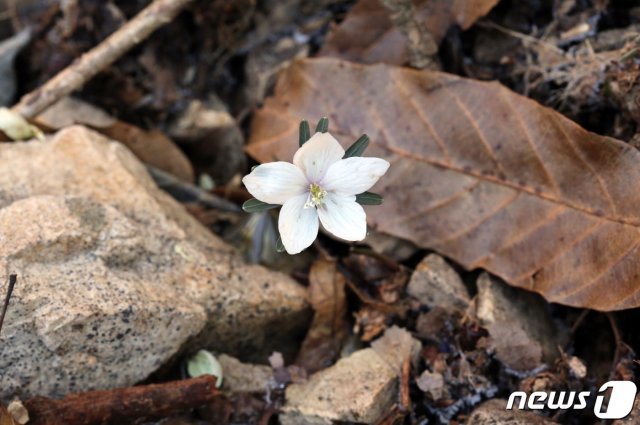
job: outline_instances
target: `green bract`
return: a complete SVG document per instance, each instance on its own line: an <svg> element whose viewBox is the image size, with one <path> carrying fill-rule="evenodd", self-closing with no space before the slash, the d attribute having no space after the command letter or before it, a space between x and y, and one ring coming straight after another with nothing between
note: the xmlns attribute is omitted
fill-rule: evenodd
<svg viewBox="0 0 640 425"><path fill-rule="evenodd" d="M223 371L221 365L213 354L205 350L200 350L192 357L187 361L187 372L190 377L196 377L204 375L211 375L216 377L216 387L219 388L222 386L223 378Z"/></svg>
<svg viewBox="0 0 640 425"><path fill-rule="evenodd" d="M243 203L242 208L245 212L250 213L260 212L278 207L281 205L277 204L269 204L258 200L254 198L252 198Z"/></svg>

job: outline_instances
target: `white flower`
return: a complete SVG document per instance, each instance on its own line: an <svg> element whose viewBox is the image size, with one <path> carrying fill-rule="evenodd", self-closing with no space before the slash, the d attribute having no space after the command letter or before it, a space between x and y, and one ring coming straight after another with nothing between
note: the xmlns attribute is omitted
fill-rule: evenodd
<svg viewBox="0 0 640 425"><path fill-rule="evenodd" d="M279 217L278 227L284 247L289 254L296 254L310 246L317 236L320 221L327 231L340 238L349 241L359 241L366 237L366 216L363 207L355 201L357 195L370 189L387 170L390 164L383 159L367 157L354 157L343 159L345 151L334 137L327 133L316 133L294 154L293 164L281 161L260 165L242 179L250 194L259 200L266 203L283 205Z"/></svg>

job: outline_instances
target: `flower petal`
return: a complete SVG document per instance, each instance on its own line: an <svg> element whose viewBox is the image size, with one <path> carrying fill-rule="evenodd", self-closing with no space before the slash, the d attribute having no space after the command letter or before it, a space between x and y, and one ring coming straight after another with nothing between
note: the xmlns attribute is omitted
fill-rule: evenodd
<svg viewBox="0 0 640 425"><path fill-rule="evenodd" d="M286 251L290 254L297 254L311 245L317 236L319 227L318 215L315 208L303 208L308 199L308 194L306 193L292 198L285 202L281 209L278 222L278 226L281 238Z"/></svg>
<svg viewBox="0 0 640 425"><path fill-rule="evenodd" d="M274 162L257 166L252 172L243 178L243 182L250 194L260 201L272 204L283 204L289 199L297 195L304 193L308 188L308 184L301 170L292 164L285 162Z"/></svg>
<svg viewBox="0 0 640 425"><path fill-rule="evenodd" d="M366 236L366 215L362 206L355 202L355 196L340 196L329 192L325 197L322 204L318 209L318 214L323 227L332 234L342 239L349 241L356 241L363 240Z"/></svg>
<svg viewBox="0 0 640 425"><path fill-rule="evenodd" d="M302 170L310 183L318 183L324 176L330 166L341 159L344 155L345 151L336 139L328 133L321 133L317 132L294 154L293 163Z"/></svg>
<svg viewBox="0 0 640 425"><path fill-rule="evenodd" d="M356 195L369 190L388 169L390 165L387 161L379 158L367 157L351 157L334 163L328 170L321 184L322 188L330 192L345 196L348 195Z"/></svg>

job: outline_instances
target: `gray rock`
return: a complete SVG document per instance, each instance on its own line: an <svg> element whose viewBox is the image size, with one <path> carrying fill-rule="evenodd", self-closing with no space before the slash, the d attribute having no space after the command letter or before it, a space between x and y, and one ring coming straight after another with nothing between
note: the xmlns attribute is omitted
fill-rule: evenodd
<svg viewBox="0 0 640 425"><path fill-rule="evenodd" d="M401 375L403 364L407 358L415 365L417 365L418 360L422 346L420 342L414 338L409 332L404 329L397 326L393 326L384 331L383 336L372 342L371 347L390 366L395 370L397 375Z"/></svg>
<svg viewBox="0 0 640 425"><path fill-rule="evenodd" d="M191 162L179 147L170 139L157 129L144 130L126 122L120 121L111 116L104 110L82 100L69 96L59 100L35 118L36 123L52 129L59 130L74 125L82 125L96 130L107 137L117 140L124 145L138 158L146 164L164 171L185 182L194 182L194 172Z"/></svg>
<svg viewBox="0 0 640 425"><path fill-rule="evenodd" d="M420 390L427 394L433 402L441 399L445 391L445 383L443 375L439 373L435 372L435 373L426 370L416 379L416 383Z"/></svg>
<svg viewBox="0 0 640 425"><path fill-rule="evenodd" d="M280 416L281 425L324 425L339 422L354 422L368 424L377 423L398 399L398 378L401 373L402 363L407 359L416 361L422 345L405 330L394 326L386 331L384 335L373 343L371 348L360 350L340 360L334 365L315 374L305 383L289 385L286 390L286 403Z"/></svg>
<svg viewBox="0 0 640 425"><path fill-rule="evenodd" d="M192 101L170 126L168 131L171 137L182 145L184 150L191 154L197 168L206 173L219 185L226 183L236 174L242 172L247 166L244 150L244 138L241 130L233 117L229 114L224 103L214 95L205 103L198 100Z"/></svg>
<svg viewBox="0 0 640 425"><path fill-rule="evenodd" d="M248 78L242 94L245 102L250 108L261 104L269 92L275 85L278 73L283 69L290 65L293 60L303 58L309 56L309 48L307 44L298 44L293 37L283 37L266 43L250 52L245 63L245 74ZM291 6L295 8L289 10L298 10L298 6ZM281 8L283 4L278 4L277 8ZM273 32L273 27L268 30Z"/></svg>
<svg viewBox="0 0 640 425"><path fill-rule="evenodd" d="M496 353L496 357L508 367L516 371L524 372L539 367L544 363L551 364L559 356L558 346L563 346L562 334L553 321L545 302L539 295L509 286L498 279L492 277L487 273L482 273L477 282L478 292L476 303L476 315L483 326L487 328L491 337L491 341Z"/></svg>
<svg viewBox="0 0 640 425"><path fill-rule="evenodd" d="M399 262L405 261L418 252L419 249L412 242L385 234L374 229L368 229L366 241L367 245L371 246L374 251L389 257Z"/></svg>
<svg viewBox="0 0 640 425"><path fill-rule="evenodd" d="M549 425L558 423L548 418L529 411L513 410L506 410L507 401L503 399L492 399L478 406L469 417L466 423L468 425Z"/></svg>
<svg viewBox="0 0 640 425"><path fill-rule="evenodd" d="M260 356L282 343L283 339L303 328L309 316L305 290L287 276L243 263L234 249L210 233L172 199L156 187L141 164L126 148L78 125L61 131L46 142L0 143L0 271L18 274L18 281L0 338L0 398L37 395L60 396L69 392L131 385L143 379L187 345L187 349L207 348L248 358Z"/></svg>
<svg viewBox="0 0 640 425"><path fill-rule="evenodd" d="M243 363L234 357L223 354L216 357L222 366L224 378L222 390L229 392L265 392L268 388L269 382L273 377L273 371L271 367L264 365L260 365Z"/></svg>
<svg viewBox="0 0 640 425"><path fill-rule="evenodd" d="M463 310L467 308L470 302L470 298L467 289L456 271L440 256L436 254L431 254L425 258L419 263L410 280L407 291L410 295L417 299L423 304L431 308L438 306L449 311L454 310Z"/></svg>
<svg viewBox="0 0 640 425"><path fill-rule="evenodd" d="M302 425L331 424L337 421L350 421L369 424L376 423L388 410L396 399L398 390L397 375L393 368L372 349L368 348L356 352L340 360L333 366L314 374L305 384L291 384L286 391L286 404L280 417L281 425Z"/></svg>

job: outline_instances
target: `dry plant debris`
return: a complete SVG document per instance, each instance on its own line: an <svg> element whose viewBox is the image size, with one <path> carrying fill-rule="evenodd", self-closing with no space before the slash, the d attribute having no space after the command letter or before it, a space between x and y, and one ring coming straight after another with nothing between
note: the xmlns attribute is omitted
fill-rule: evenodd
<svg viewBox="0 0 640 425"><path fill-rule="evenodd" d="M570 425L594 424L593 406L583 410L506 411L506 400L513 391L595 391L607 380L637 380L640 255L640 153L640 3L616 0L254 0L0 1L0 104L15 107L0 114L0 270L20 277L0 334L0 425L31 423L189 425L276 425L362 423L379 425L560 423ZM292 159L302 118L315 122L326 115L337 139L348 143L367 132L372 144L365 156L382 157L392 163L389 176L370 190L384 195L383 207L368 208L368 234L362 242L348 243L323 232L301 256L277 253L277 216L270 210L247 216L240 208L251 197L241 179L258 163ZM224 377L219 394L210 376L186 381L189 357L205 349ZM639 401L625 423L638 423Z"/></svg>
<svg viewBox="0 0 640 425"><path fill-rule="evenodd" d="M321 55L341 58L355 62L370 63L381 62L398 65L404 65L410 63L418 68L433 67L433 58L437 50L437 44L441 42L450 26L456 24L467 30L480 18L485 15L497 4L499 0L405 0L399 1L359 0L342 23L331 31L320 53Z"/></svg>
<svg viewBox="0 0 640 425"><path fill-rule="evenodd" d="M600 310L615 310L640 306L640 288L636 284L640 271L640 196L627 189L640 179L640 153L624 142L590 133L551 109L546 108L495 83L485 83L441 73L380 65L360 65L333 59L308 59L296 63L282 73L273 98L254 116L249 153L259 160L288 159L292 154L290 141L302 116L316 116L321 109L335 111L331 118L338 134L350 140L363 127L372 140L371 154L387 159L393 165L386 180L374 187L388 202L369 213L370 225L381 232L411 240L417 245L444 253L469 269L485 268L514 285L538 292L550 301ZM331 76L334 82L326 88L326 76Z"/></svg>

